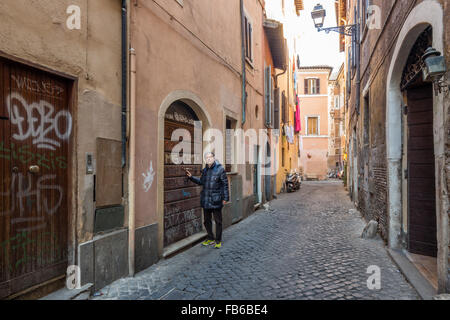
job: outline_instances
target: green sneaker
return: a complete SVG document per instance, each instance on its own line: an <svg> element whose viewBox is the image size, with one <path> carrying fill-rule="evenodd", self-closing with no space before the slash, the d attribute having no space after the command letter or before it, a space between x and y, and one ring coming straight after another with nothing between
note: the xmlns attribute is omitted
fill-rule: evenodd
<svg viewBox="0 0 450 320"><path fill-rule="evenodd" d="M216 246L215 244L214 248L219 249L222 247L222 242L218 242L220 243L216 243Z"/></svg>
<svg viewBox="0 0 450 320"><path fill-rule="evenodd" d="M213 240L206 240L201 244L204 246L208 246L213 244L216 242Z"/></svg>

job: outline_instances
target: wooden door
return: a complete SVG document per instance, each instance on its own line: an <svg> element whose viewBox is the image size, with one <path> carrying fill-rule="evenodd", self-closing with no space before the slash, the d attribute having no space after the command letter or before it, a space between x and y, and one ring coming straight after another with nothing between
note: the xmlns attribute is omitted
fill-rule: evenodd
<svg viewBox="0 0 450 320"><path fill-rule="evenodd" d="M433 135L433 90L431 84L424 84L418 87L412 88L407 91L408 112L407 116L408 130L407 162L408 164L408 249L410 252L429 256L436 256L437 252L436 225L436 206L434 140Z"/></svg>
<svg viewBox="0 0 450 320"><path fill-rule="evenodd" d="M69 141L72 131L72 119L69 108L69 84L66 80L26 66L0 59L0 190L0 297L5 297L64 274L67 267L68 223L68 163Z"/></svg>
<svg viewBox="0 0 450 320"><path fill-rule="evenodd" d="M201 187L195 184L188 179L183 168L187 168L194 176L199 177L201 173L202 165L193 163L201 163L202 159L201 151L195 155L194 130L194 122L198 119L190 107L182 103L175 103L168 110L166 114L164 133L164 153L165 157L164 178L164 247L202 231L202 210L200 206L200 197ZM184 149L183 157L184 163L180 164L176 164L172 161L171 154L174 147L180 143L180 141L171 141L173 132L178 129L184 130L189 133L189 137L183 136L183 145L186 147L190 146L192 155L186 154L186 149ZM202 150L201 142L197 149Z"/></svg>

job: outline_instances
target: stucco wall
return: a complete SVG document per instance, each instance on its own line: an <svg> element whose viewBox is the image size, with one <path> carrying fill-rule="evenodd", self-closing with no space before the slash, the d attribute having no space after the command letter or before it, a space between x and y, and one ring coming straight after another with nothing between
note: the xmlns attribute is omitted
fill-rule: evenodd
<svg viewBox="0 0 450 320"><path fill-rule="evenodd" d="M187 1L181 6L175 1L169 1L158 5L151 1L139 1L131 7L131 47L136 50L137 73L136 112L136 143L138 147L136 155L136 227L158 223L159 239L163 234L163 163L158 144L164 124L165 109L177 99L184 99L194 110L203 122L203 128L217 129L225 135L226 115L237 121L237 128L241 128L242 118L242 94L241 75L242 71L241 50L241 30L239 1L215 1L213 5L210 1ZM246 64L247 92L246 122L243 128L263 128L264 107L263 98L263 60L262 7L258 1L245 1L244 6L254 25L253 42L253 64ZM243 198L253 194L253 179L246 179L246 165L238 165L233 167L243 178ZM150 172L154 175L153 183L148 190L143 190L144 175ZM258 107L258 118L254 112ZM225 159L217 158L223 164Z"/></svg>
<svg viewBox="0 0 450 320"><path fill-rule="evenodd" d="M121 102L121 23L121 5L119 1L100 0L96 1L76 0L49 1L6 0L0 2L0 51L5 54L59 73L63 73L76 80L77 102L73 111L74 129L72 162L73 166L73 184L69 192L75 196L71 208L77 215L77 226L78 242L83 242L92 238L94 204L92 200L93 177L85 174L85 152L95 153L95 138L98 137L121 140L120 108ZM70 15L65 12L70 5L79 5L81 16L81 29L68 30L66 22Z"/></svg>
<svg viewBox="0 0 450 320"><path fill-rule="evenodd" d="M301 133L303 137L303 146L301 154L301 164L303 168L303 176L322 179L326 179L328 168L329 127L328 98L328 79L330 69L299 69L298 86L298 90L300 99L301 121L302 128ZM320 92L316 95L305 94L305 79L317 77L320 81ZM307 117L311 116L319 118L319 128L318 136L314 137L307 135Z"/></svg>

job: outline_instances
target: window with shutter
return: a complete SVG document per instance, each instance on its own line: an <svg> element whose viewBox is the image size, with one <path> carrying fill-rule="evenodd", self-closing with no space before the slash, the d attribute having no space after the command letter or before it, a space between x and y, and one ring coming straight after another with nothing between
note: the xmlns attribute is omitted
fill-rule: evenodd
<svg viewBox="0 0 450 320"><path fill-rule="evenodd" d="M252 24L250 18L246 16L244 16L245 34L245 53L246 57L249 61L253 62L253 54L252 47L253 31Z"/></svg>
<svg viewBox="0 0 450 320"><path fill-rule="evenodd" d="M352 59L351 56L351 49L352 48L348 47L348 62L347 79L347 94L350 95L351 91L351 69L350 67Z"/></svg>
<svg viewBox="0 0 450 320"><path fill-rule="evenodd" d="M269 123L270 128L273 128L274 124L274 103L274 91L273 80L271 74L271 72L269 78L270 88L269 92L270 94L270 125Z"/></svg>
<svg viewBox="0 0 450 320"><path fill-rule="evenodd" d="M279 123L280 125L280 89L278 88L277 87L274 91L274 120L273 127L274 129L278 129L280 128Z"/></svg>
<svg viewBox="0 0 450 320"><path fill-rule="evenodd" d="M265 117L264 115L265 120L265 124L267 127L269 118L268 114L269 108L268 98L269 100L268 87L268 67L265 67L264 72L264 111Z"/></svg>
<svg viewBox="0 0 450 320"><path fill-rule="evenodd" d="M247 57L248 55L248 21L246 15L244 18L245 34L245 51Z"/></svg>
<svg viewBox="0 0 450 320"><path fill-rule="evenodd" d="M253 29L252 31L252 26L253 25L249 24L249 42L248 40L249 44L249 54L248 56L251 61L253 61L252 42L252 37L253 37L252 33Z"/></svg>
<svg viewBox="0 0 450 320"><path fill-rule="evenodd" d="M285 123L286 123L286 98L285 91L283 91L282 96L282 102L281 100L282 106L282 111L281 109L282 117L282 122Z"/></svg>
<svg viewBox="0 0 450 320"><path fill-rule="evenodd" d="M320 79L316 78L307 78L309 79L305 79L305 94L310 95L320 94Z"/></svg>
<svg viewBox="0 0 450 320"><path fill-rule="evenodd" d="M273 113L273 96L272 92L273 88L272 87L271 66L269 66L265 68L265 82L264 80L265 88L265 123L268 128L272 125Z"/></svg>
<svg viewBox="0 0 450 320"><path fill-rule="evenodd" d="M318 117L308 117L307 120L307 135L312 135L316 136L319 135L318 126Z"/></svg>
<svg viewBox="0 0 450 320"><path fill-rule="evenodd" d="M356 32L352 32L352 69L356 68ZM358 16L357 15L356 5L354 8L354 17ZM352 71L352 77L353 75L353 69Z"/></svg>

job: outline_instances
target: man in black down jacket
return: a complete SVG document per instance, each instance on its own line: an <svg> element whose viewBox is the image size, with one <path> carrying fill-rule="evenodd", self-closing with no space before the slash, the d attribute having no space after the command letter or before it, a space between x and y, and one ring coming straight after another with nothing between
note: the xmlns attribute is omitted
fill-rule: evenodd
<svg viewBox="0 0 450 320"><path fill-rule="evenodd" d="M200 199L204 214L204 224L208 234L207 239L202 244L205 246L215 244L215 248L220 249L222 245L222 211L223 205L229 201L229 192L228 181L225 169L217 160L216 162L214 153L210 152L205 155L207 165L205 167L202 171L200 178L193 177L191 173L186 169L186 173L190 180L199 185L203 186ZM216 233L215 242L212 230L212 215L214 215L214 219L216 226Z"/></svg>

